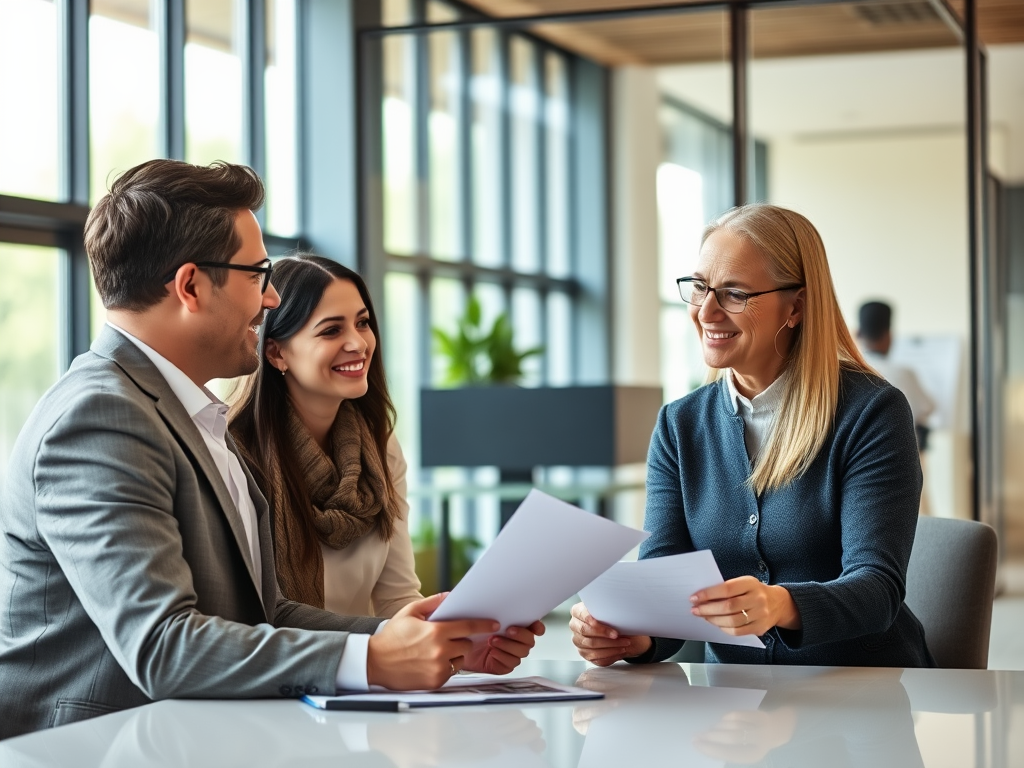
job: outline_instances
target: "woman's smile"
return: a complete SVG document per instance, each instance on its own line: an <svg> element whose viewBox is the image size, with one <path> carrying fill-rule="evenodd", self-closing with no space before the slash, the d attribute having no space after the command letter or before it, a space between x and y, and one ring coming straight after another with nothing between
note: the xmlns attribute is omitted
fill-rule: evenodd
<svg viewBox="0 0 1024 768"><path fill-rule="evenodd" d="M705 342L711 346L720 346L736 337L740 335L738 331L714 331L707 328L703 328L703 335Z"/></svg>
<svg viewBox="0 0 1024 768"><path fill-rule="evenodd" d="M364 376L366 368L366 357L358 360L349 362L341 365L334 366L330 369L336 373L346 377L357 378Z"/></svg>

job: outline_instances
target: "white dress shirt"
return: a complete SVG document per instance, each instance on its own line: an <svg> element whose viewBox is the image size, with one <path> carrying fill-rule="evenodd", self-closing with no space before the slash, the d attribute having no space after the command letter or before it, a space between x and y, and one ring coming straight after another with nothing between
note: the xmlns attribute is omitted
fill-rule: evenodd
<svg viewBox="0 0 1024 768"><path fill-rule="evenodd" d="M139 339L118 326L107 323L136 345L156 367L197 427L214 460L243 524L257 580L255 585L262 601L262 586L258 577L263 573L255 506L248 491L247 480L238 458L228 447L225 440L228 406L205 387L200 387L172 363ZM369 635L351 633L348 637L336 677L337 688L347 690L368 690L366 671Z"/></svg>
<svg viewBox="0 0 1024 768"><path fill-rule="evenodd" d="M726 378L730 400L735 414L740 415L744 423L744 438L749 460L754 462L770 430L783 398L787 373L783 373L766 389L751 399L745 398L736 387L732 370L726 371Z"/></svg>

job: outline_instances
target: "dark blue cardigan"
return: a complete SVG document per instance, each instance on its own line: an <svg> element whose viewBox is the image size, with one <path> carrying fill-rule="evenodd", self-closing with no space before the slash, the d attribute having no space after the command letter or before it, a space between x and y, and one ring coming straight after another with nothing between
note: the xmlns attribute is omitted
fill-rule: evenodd
<svg viewBox="0 0 1024 768"><path fill-rule="evenodd" d="M906 667L934 666L920 623L904 603L906 570L916 530L922 479L911 411L904 395L883 380L867 374L843 371L834 427L807 472L783 488L757 497L745 483L750 472L742 417L733 413L724 379L706 386L662 408L649 449L645 527L651 534L641 547L641 559L710 548L726 580L747 574L788 589L800 612L802 630L773 629L763 637L766 650L710 643L706 647L707 662ZM655 646L635 662L662 661L678 651L683 641L655 637Z"/></svg>

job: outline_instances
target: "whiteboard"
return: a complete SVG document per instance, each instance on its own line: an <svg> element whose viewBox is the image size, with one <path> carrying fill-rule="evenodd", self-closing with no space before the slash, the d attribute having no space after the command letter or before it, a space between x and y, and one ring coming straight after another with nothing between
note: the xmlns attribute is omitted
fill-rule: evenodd
<svg viewBox="0 0 1024 768"><path fill-rule="evenodd" d="M936 403L936 409L929 419L928 425L934 429L952 429L956 422L957 403L961 378L962 346L960 338L955 335L935 335L930 336L894 337L888 358L891 362L911 368L917 376L921 385Z"/></svg>

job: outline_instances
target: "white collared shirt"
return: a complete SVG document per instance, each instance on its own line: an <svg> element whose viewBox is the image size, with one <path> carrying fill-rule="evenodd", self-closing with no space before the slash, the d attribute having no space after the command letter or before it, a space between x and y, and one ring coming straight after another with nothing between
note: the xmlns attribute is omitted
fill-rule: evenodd
<svg viewBox="0 0 1024 768"><path fill-rule="evenodd" d="M255 506L248 491L247 480L237 457L227 446L225 438L228 406L205 387L200 387L172 363L146 344L123 329L108 322L109 326L123 335L140 349L158 370L197 427L215 462L221 477L242 520L257 580L256 587L262 600L262 566ZM352 633L348 637L336 676L337 689L368 691L367 664L369 635Z"/></svg>
<svg viewBox="0 0 1024 768"><path fill-rule="evenodd" d="M744 424L744 439L749 459L752 463L756 458L767 437L781 403L785 390L785 380L788 376L785 372L763 391L751 399L746 398L736 388L733 371L729 369L725 376L729 393L729 398L733 408L733 412L742 417Z"/></svg>

